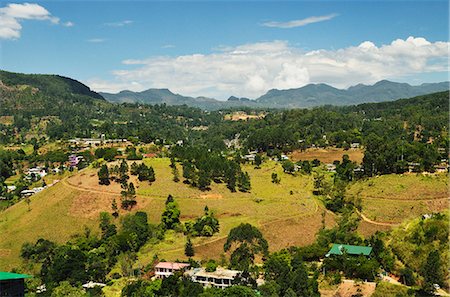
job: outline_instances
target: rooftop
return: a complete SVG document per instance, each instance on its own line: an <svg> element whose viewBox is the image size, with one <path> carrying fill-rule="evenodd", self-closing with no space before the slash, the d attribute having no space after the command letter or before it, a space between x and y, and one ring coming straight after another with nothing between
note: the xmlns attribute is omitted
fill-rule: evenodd
<svg viewBox="0 0 450 297"><path fill-rule="evenodd" d="M170 269L179 270L190 266L190 265L185 263L169 262L160 262L154 267L157 268L161 268Z"/></svg>
<svg viewBox="0 0 450 297"><path fill-rule="evenodd" d="M242 272L241 271L224 269L222 268L217 268L217 270L213 272L208 272L203 268L193 268L187 272L188 275L193 276L199 276L216 278L227 279L233 279L238 275Z"/></svg>
<svg viewBox="0 0 450 297"><path fill-rule="evenodd" d="M24 274L20 274L7 272L1 272L0 270L0 281L9 280L20 279L31 278L32 276Z"/></svg>
<svg viewBox="0 0 450 297"><path fill-rule="evenodd" d="M330 250L327 254L326 256L335 255L342 255L344 250L347 254L354 255L362 255L369 256L372 250L372 247L362 246L349 245L341 244L333 244L332 248Z"/></svg>

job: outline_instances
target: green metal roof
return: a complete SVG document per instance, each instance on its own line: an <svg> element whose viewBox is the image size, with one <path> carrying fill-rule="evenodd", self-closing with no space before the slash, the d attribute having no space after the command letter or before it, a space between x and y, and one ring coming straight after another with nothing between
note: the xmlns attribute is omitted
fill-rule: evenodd
<svg viewBox="0 0 450 297"><path fill-rule="evenodd" d="M7 272L1 272L0 270L0 281L9 280L18 279L31 278L32 276L24 274L20 274Z"/></svg>
<svg viewBox="0 0 450 297"><path fill-rule="evenodd" d="M326 256L333 255L342 255L344 249L346 253L352 255L361 255L369 256L372 250L372 247L363 246L359 246L340 244L333 244L332 248L330 250Z"/></svg>

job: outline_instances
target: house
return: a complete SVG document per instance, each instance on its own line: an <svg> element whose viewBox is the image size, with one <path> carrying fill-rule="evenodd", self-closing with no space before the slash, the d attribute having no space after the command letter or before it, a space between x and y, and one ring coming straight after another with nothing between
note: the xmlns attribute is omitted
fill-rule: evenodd
<svg viewBox="0 0 450 297"><path fill-rule="evenodd" d="M354 149L356 149L360 147L360 143L354 142L356 143L351 143L350 147Z"/></svg>
<svg viewBox="0 0 450 297"><path fill-rule="evenodd" d="M31 278L31 276L23 274L19 274L6 272L0 272L0 296L6 296L21 297L25 296L25 289L24 278Z"/></svg>
<svg viewBox="0 0 450 297"><path fill-rule="evenodd" d="M75 167L79 164L80 160L80 158L75 155L70 155L69 158L69 163L70 167Z"/></svg>
<svg viewBox="0 0 450 297"><path fill-rule="evenodd" d="M174 272L179 271L181 271L189 267L190 265L185 263L169 262L159 262L155 267L155 277L158 278L162 279L174 274Z"/></svg>
<svg viewBox="0 0 450 297"><path fill-rule="evenodd" d="M248 155L244 155L243 158L244 160L252 162L255 161L256 154L246 154Z"/></svg>
<svg viewBox="0 0 450 297"><path fill-rule="evenodd" d="M232 286L235 279L241 275L242 271L224 269L222 268L217 268L216 271L211 272L207 272L204 268L193 268L184 274L189 277L193 282L201 283L204 287L214 287L223 289Z"/></svg>
<svg viewBox="0 0 450 297"><path fill-rule="evenodd" d="M27 175L30 179L33 175L36 176L40 176L40 178L46 177L47 173L44 168L38 167L33 167L35 168L31 168L27 171Z"/></svg>
<svg viewBox="0 0 450 297"><path fill-rule="evenodd" d="M372 247L363 246L359 246L342 244L335 244L335 242L330 250L326 255L327 258L331 255L341 255L345 252L349 255L359 255L370 256L370 255L372 251Z"/></svg>
<svg viewBox="0 0 450 297"><path fill-rule="evenodd" d="M407 163L408 167L408 171L411 172L418 172L420 168L420 163L413 162L409 162Z"/></svg>
<svg viewBox="0 0 450 297"><path fill-rule="evenodd" d="M328 172L336 172L336 165L331 163L330 164L326 164L326 168Z"/></svg>

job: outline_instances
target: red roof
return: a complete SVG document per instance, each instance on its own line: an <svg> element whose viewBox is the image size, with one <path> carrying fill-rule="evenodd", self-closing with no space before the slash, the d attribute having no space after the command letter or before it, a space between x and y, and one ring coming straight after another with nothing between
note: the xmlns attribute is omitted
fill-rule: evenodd
<svg viewBox="0 0 450 297"><path fill-rule="evenodd" d="M162 268L178 270L185 268L190 266L190 265L185 263L169 262L160 262L154 267L157 268Z"/></svg>

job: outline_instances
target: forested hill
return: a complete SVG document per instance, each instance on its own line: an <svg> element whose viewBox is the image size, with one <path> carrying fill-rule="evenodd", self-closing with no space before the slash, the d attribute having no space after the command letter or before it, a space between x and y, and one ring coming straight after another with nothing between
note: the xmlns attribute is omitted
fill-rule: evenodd
<svg viewBox="0 0 450 297"><path fill-rule="evenodd" d="M100 95L78 81L68 78L55 75L47 75L23 74L0 71L0 109L1 115L14 115L19 111L22 113L28 113L35 116L54 115L62 115L66 112L71 113L76 113L80 111L92 110L94 105L103 104L108 104L106 100Z"/></svg>
<svg viewBox="0 0 450 297"><path fill-rule="evenodd" d="M91 97L97 99L104 100L104 98L99 94L93 91L87 86L73 79L57 75L33 74L26 74L9 72L0 70L0 81L7 86L28 86L34 88L47 95L59 95L65 96L68 94L75 96L79 95Z"/></svg>

